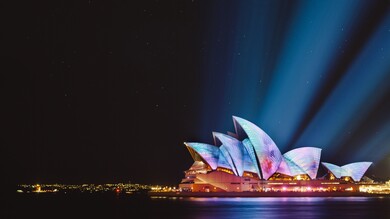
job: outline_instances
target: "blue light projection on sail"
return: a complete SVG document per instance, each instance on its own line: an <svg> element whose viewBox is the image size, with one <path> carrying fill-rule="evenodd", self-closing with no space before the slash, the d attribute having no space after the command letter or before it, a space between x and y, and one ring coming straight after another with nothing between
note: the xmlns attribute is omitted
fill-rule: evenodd
<svg viewBox="0 0 390 219"><path fill-rule="evenodd" d="M233 115L247 118L262 127L283 151L291 150L299 146L310 146L324 148L324 157L343 151L343 161L353 162L364 158L363 153L371 152L368 158L375 162L390 154L390 140L386 134L390 133L390 86L390 4L383 1L347 1L331 0L329 1L233 1L215 2L207 16L212 17L205 33L202 45L202 77L203 83L201 132L198 139L207 142L212 140L203 138L213 131L230 129L234 130L229 119ZM330 161L336 163L337 157Z"/></svg>

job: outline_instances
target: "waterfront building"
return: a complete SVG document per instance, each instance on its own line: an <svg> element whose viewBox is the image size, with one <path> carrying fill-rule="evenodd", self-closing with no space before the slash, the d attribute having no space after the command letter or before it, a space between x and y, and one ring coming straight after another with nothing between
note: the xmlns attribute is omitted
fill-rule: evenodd
<svg viewBox="0 0 390 219"><path fill-rule="evenodd" d="M348 164L341 166L324 162L322 164L328 172L326 176L317 179L318 169L320 165L321 152L321 148L313 147L303 147L297 148L282 154L272 139L260 128L254 124L246 120L239 117L233 116L233 122L235 129L235 133L228 132L228 134L213 132L214 145L195 142L184 142L194 161L190 168L185 171L185 176L179 185L180 191L205 192L218 192L269 191L309 192L338 191L359 191L359 183L372 162L359 162Z"/></svg>

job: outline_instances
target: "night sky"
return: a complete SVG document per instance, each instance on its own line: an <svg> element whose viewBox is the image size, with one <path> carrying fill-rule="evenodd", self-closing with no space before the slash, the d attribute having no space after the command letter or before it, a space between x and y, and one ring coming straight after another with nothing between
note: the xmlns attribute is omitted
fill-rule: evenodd
<svg viewBox="0 0 390 219"><path fill-rule="evenodd" d="M6 183L97 183L120 182L178 184L193 161L183 142L195 141L213 144L212 131L222 132L233 131L232 115L238 116L257 124L273 139L282 153L295 148L309 146L322 148L321 161L333 163L340 166L353 162L366 161L374 162L366 174L373 178L386 179L390 178L390 1L339 1L208 1L188 0L166 1L80 1L16 1L2 4L1 11L1 113L2 117L1 154L1 171Z"/></svg>

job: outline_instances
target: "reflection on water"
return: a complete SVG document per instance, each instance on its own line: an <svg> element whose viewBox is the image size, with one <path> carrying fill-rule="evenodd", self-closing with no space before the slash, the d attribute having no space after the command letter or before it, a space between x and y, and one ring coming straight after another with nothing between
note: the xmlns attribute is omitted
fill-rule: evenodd
<svg viewBox="0 0 390 219"><path fill-rule="evenodd" d="M87 218L100 219L164 218L171 219L175 218L194 219L227 219L231 218L248 219L262 218L291 219L327 218L331 219L340 218L351 218L355 219L368 218L383 218L390 219L390 197L383 198L363 197L280 197L274 198L270 197L252 198L166 198L161 197L152 199L146 196L137 196L105 194L19 194L13 199L9 199L0 211L0 218L27 219L25 218L54 219Z"/></svg>
<svg viewBox="0 0 390 219"><path fill-rule="evenodd" d="M389 215L390 202L389 198L384 199L364 197L281 197L273 198L268 197L264 198L183 198L178 201L185 203L184 207L188 213L188 218L208 219L223 218L248 218L252 219L257 218L300 218L302 219L309 218L385 218L390 219Z"/></svg>

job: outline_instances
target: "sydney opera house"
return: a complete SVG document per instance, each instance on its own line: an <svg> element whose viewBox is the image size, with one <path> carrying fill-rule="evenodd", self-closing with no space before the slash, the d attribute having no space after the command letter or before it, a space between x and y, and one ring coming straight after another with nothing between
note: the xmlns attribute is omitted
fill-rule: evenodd
<svg viewBox="0 0 390 219"><path fill-rule="evenodd" d="M358 162L340 166L331 163L321 162L326 174L318 178L317 175L320 165L321 149L316 147L305 147L297 148L282 154L272 139L260 128L254 124L244 119L233 116L233 121L235 129L235 133L228 132L228 134L213 132L214 141L214 145L202 143L188 142L184 143L193 158L194 162L190 168L185 171L185 176L179 185L180 191L207 192L276 191L304 192L307 191L356 191L359 187L359 182L368 168L373 163L369 162Z"/></svg>

